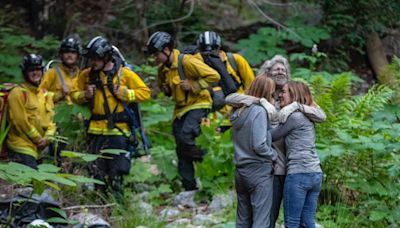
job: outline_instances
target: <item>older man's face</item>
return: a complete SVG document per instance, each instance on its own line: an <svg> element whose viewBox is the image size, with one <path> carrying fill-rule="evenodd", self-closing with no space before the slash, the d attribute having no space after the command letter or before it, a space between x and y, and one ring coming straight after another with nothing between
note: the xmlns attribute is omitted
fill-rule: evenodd
<svg viewBox="0 0 400 228"><path fill-rule="evenodd" d="M282 86L288 81L287 70L284 65L280 63L277 63L273 65L271 69L271 78L273 79L277 86Z"/></svg>

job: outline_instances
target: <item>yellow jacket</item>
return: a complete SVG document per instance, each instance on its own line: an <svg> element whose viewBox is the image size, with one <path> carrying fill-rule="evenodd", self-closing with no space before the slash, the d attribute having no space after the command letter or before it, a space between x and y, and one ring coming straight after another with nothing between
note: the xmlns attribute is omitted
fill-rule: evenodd
<svg viewBox="0 0 400 228"><path fill-rule="evenodd" d="M70 71L70 69L60 63L61 64L58 64L54 67L48 70L44 75L41 83L40 88L46 89L46 90L54 93L54 102L56 103L64 99L68 102L66 103L72 103L70 96L68 94L64 97L62 85L63 83L71 90L72 87L76 80L79 73L80 72L79 67L75 67L73 71ZM61 75L58 74L56 68L58 68ZM61 81L60 76L62 77Z"/></svg>
<svg viewBox="0 0 400 228"><path fill-rule="evenodd" d="M160 66L157 79L158 85L162 90L164 82L169 87L172 96L175 102L175 107L173 115L173 120L176 118L180 118L187 112L191 110L205 108L210 109L212 101L209 93L207 89L211 83L217 82L220 78L219 73L198 59L190 55L185 55L182 61L182 64L186 79L188 79L192 89L189 91L184 91L180 86L180 82L181 80L178 71L178 60L179 50L175 49L173 51L173 60L170 67L164 65Z"/></svg>
<svg viewBox="0 0 400 228"><path fill-rule="evenodd" d="M9 111L9 122L11 125L7 139L7 146L13 151L19 153L30 155L38 159L41 157L41 153L36 146L42 137L46 137L54 135L57 127L53 121L54 111L53 94L47 92L42 89L33 86L28 83L24 83L16 87L10 92L8 99Z"/></svg>
<svg viewBox="0 0 400 228"><path fill-rule="evenodd" d="M150 99L151 91L144 83L139 76L128 68L121 65L113 78L113 82L114 86L119 85L119 89L116 95L118 99L126 103L130 103L135 102L139 103ZM115 123L124 133L117 129L118 128L108 129L108 120L91 120L88 129L88 133L99 135L125 135L129 136L131 134L127 123L121 122ZM80 104L88 102L84 95L90 82L89 74L91 69L89 68L82 71L79 76L71 91L71 98L73 102ZM110 111L110 113L116 113L123 112L124 109L120 101L117 100L109 90L107 86L107 76L102 72L100 72L99 76L102 82L106 95ZM92 104L91 111L92 115L105 115L106 113L103 105L104 103L104 97L101 89L97 88L95 92L94 97L92 100ZM119 77L120 79L118 84Z"/></svg>

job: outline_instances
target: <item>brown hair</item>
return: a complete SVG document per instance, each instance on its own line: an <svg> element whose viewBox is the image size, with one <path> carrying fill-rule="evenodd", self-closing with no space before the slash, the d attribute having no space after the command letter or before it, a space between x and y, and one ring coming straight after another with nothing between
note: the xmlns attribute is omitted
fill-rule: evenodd
<svg viewBox="0 0 400 228"><path fill-rule="evenodd" d="M309 87L305 84L301 82L295 81L290 81L285 84L288 86L288 91L292 102L296 101L297 102L300 104L303 104L311 106L314 103Z"/></svg>
<svg viewBox="0 0 400 228"><path fill-rule="evenodd" d="M251 83L247 91L246 92L247 95L253 96L259 98L264 98L266 99L270 102L272 102L272 94L274 93L275 89L275 84L273 80L271 78L267 77L257 76Z"/></svg>

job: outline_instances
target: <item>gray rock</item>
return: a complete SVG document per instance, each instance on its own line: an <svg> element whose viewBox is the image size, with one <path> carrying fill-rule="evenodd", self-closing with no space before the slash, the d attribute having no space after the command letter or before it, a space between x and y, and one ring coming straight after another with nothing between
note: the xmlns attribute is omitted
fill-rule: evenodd
<svg viewBox="0 0 400 228"><path fill-rule="evenodd" d="M74 225L73 228L78 228L82 226L80 225L84 225L85 227L92 226L100 226L109 227L111 228L110 224L103 219L103 218L98 215L96 215L89 213L84 213L82 212L71 217L70 219L78 221L79 223L78 225Z"/></svg>
<svg viewBox="0 0 400 228"><path fill-rule="evenodd" d="M194 225L198 226L207 225L217 224L218 222L214 219L212 215L211 215L198 214L193 217L193 221L192 221Z"/></svg>
<svg viewBox="0 0 400 228"><path fill-rule="evenodd" d="M135 227L137 228L148 228L148 227L141 225L139 226Z"/></svg>
<svg viewBox="0 0 400 228"><path fill-rule="evenodd" d="M139 207L142 211L142 213L144 213L148 215L152 214L153 210L153 207L148 203L141 201L139 203Z"/></svg>
<svg viewBox="0 0 400 228"><path fill-rule="evenodd" d="M227 192L229 193L225 194L214 195L211 204L209 205L208 210L212 213L219 212L226 208L230 207L233 205L234 199L234 193L232 192Z"/></svg>
<svg viewBox="0 0 400 228"><path fill-rule="evenodd" d="M137 200L145 201L147 202L148 200L149 192L147 191L145 191L141 193L136 196L135 198L139 199Z"/></svg>
<svg viewBox="0 0 400 228"><path fill-rule="evenodd" d="M167 219L178 216L180 213L180 211L176 209L170 208L166 208L164 209L160 212L160 216Z"/></svg>
<svg viewBox="0 0 400 228"><path fill-rule="evenodd" d="M183 219L179 219L174 221L173 222L166 225L166 228L184 227L186 227L190 226L191 220L186 218L181 218Z"/></svg>
<svg viewBox="0 0 400 228"><path fill-rule="evenodd" d="M176 206L181 205L185 207L193 208L196 207L196 203L194 201L194 197L197 191L198 190L194 190L192 191L185 191L180 193L174 198L173 203Z"/></svg>
<svg viewBox="0 0 400 228"><path fill-rule="evenodd" d="M52 226L48 223L41 219L36 219L32 221L28 226L30 228L37 227L39 227L44 228L42 227L49 228L53 228L53 226Z"/></svg>

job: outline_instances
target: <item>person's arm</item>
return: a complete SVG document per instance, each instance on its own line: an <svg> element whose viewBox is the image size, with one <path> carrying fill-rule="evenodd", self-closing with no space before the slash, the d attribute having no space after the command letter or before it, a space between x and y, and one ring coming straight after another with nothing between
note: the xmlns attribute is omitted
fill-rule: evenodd
<svg viewBox="0 0 400 228"><path fill-rule="evenodd" d="M77 79L73 85L71 91L70 95L71 99L74 103L81 104L82 104L88 101L85 96L85 93L88 86L88 80L90 69L86 69L79 74Z"/></svg>
<svg viewBox="0 0 400 228"><path fill-rule="evenodd" d="M326 115L324 111L317 105L315 107L311 106L304 105L300 105L300 111L308 118L313 122L318 123L325 122L326 118Z"/></svg>
<svg viewBox="0 0 400 228"><path fill-rule="evenodd" d="M9 111L9 115L12 128L16 128L18 132L25 133L28 137L34 144L38 144L42 139L42 137L34 125L30 124L28 120L28 114L26 111L25 105L27 97L27 91L23 91L23 89L17 87L12 90L9 95L8 99Z"/></svg>
<svg viewBox="0 0 400 228"><path fill-rule="evenodd" d="M263 110L258 112L255 116L253 121L252 122L253 126L252 127L252 138L253 140L252 145L254 152L263 157L265 157L274 161L277 159L277 155L270 145L267 144L267 133L266 129L268 129L267 124L267 113Z"/></svg>
<svg viewBox="0 0 400 228"><path fill-rule="evenodd" d="M326 115L324 111L317 105L313 106L303 105L305 104L299 104L298 102L294 102L282 108L279 113L279 122L284 123L289 116L294 112L298 110L300 111L308 118L312 121L317 123L326 121Z"/></svg>
<svg viewBox="0 0 400 228"><path fill-rule="evenodd" d="M299 122L298 117L297 119L296 115L292 114L293 115L290 115L286 122L285 122L277 127L273 129L271 129L272 141L276 141L282 138L287 136L292 130L296 128Z"/></svg>
<svg viewBox="0 0 400 228"><path fill-rule="evenodd" d="M233 94L229 94L225 99L225 102L228 104L236 107L237 106L239 107L243 105L248 106L252 105L250 104L258 103L259 101L259 99L255 97L248 95L236 93L231 93Z"/></svg>
<svg viewBox="0 0 400 228"><path fill-rule="evenodd" d="M248 89L251 83L254 79L254 73L251 67L247 61L244 57L238 54L233 54L238 70L238 71L240 75L239 76L243 84L245 90Z"/></svg>
<svg viewBox="0 0 400 228"><path fill-rule="evenodd" d="M167 96L172 96L171 89L167 83L166 82L166 77L162 70L162 66L161 65L158 69L158 71L156 81L158 88Z"/></svg>
<svg viewBox="0 0 400 228"><path fill-rule="evenodd" d="M137 103L149 100L151 95L151 91L150 90L142 80L136 73L132 71L127 69L123 69L123 76L121 79L121 85L116 87L115 95L121 100L128 103L137 102Z"/></svg>
<svg viewBox="0 0 400 228"><path fill-rule="evenodd" d="M212 83L216 83L220 80L220 76L217 71L210 67L206 64L193 56L185 55L182 61L183 67L186 75L189 80L190 78L191 90L192 92L197 94L198 93L203 89L207 89Z"/></svg>
<svg viewBox="0 0 400 228"><path fill-rule="evenodd" d="M55 69L51 68L46 72L44 74L41 83L39 87L40 89L44 89L54 94L54 101L56 102L64 98L64 94L62 90L58 91L57 90L55 83L56 83L56 77L58 77L58 76Z"/></svg>
<svg viewBox="0 0 400 228"><path fill-rule="evenodd" d="M54 103L53 99L54 99L52 94L47 94L46 97L46 102L47 102L46 106L49 107L51 108L49 109L47 114L50 116L46 117L50 120L49 125L48 125L44 135L45 138L49 138L50 136L54 136L56 132L57 127L53 120L54 116Z"/></svg>

